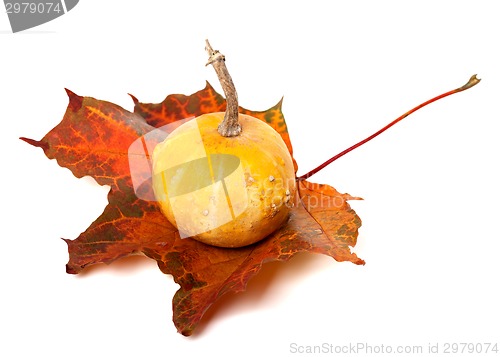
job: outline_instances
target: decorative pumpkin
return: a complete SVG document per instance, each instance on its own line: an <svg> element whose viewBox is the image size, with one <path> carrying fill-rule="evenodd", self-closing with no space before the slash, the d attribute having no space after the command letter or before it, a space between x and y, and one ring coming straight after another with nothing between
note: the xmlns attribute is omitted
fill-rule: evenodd
<svg viewBox="0 0 500 357"><path fill-rule="evenodd" d="M161 143L156 146L153 155L153 186L156 198L165 216L179 231L181 237L190 237L210 245L222 247L242 247L261 240L281 226L287 219L295 198L296 188L294 165L290 154L281 136L268 124L256 118L238 113L237 95L224 63L224 57L217 51L213 51L207 42L207 49L225 92L228 104L227 111L202 115L179 126Z"/></svg>

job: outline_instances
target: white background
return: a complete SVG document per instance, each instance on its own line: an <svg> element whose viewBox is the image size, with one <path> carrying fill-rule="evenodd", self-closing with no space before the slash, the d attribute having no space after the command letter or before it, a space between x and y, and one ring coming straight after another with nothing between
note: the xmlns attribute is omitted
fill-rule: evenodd
<svg viewBox="0 0 500 357"><path fill-rule="evenodd" d="M500 67L498 10L495 1L248 1L109 1L83 0L65 16L22 33L11 34L6 13L0 13L0 78L2 179L0 314L2 356L96 356L293 355L290 343L302 345L368 343L374 346L423 345L451 342L500 342L499 252L500 248L498 159ZM154 261L138 257L88 269L79 276L66 275L67 249L60 237L75 239L105 208L107 189L86 178L80 180L45 157L42 151L19 140L20 135L39 139L62 119L68 101L64 89L134 108L127 92L146 102L160 102L169 93L189 94L203 88L207 79L221 92L212 68L205 68L204 38L225 54L243 107L264 111L284 96L284 110L301 175L421 102L465 83L474 72L483 80L477 87L437 102L404 120L386 133L317 174L313 181L331 184L341 191L365 198L352 204L364 222L354 251L368 263L364 266L336 262L327 256L301 255L287 263L268 263L244 293L223 298L207 315L194 336L187 338L178 334L171 320L171 299L178 287L170 277L159 272Z"/></svg>

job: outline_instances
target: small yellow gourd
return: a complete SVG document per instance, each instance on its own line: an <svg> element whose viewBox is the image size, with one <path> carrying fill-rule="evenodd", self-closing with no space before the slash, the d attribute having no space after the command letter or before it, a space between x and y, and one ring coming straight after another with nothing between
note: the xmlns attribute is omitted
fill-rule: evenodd
<svg viewBox="0 0 500 357"><path fill-rule="evenodd" d="M214 246L235 248L252 244L264 238L280 227L288 218L290 209L293 205L296 188L294 165L290 154L281 136L268 124L254 117L238 113L237 95L234 85L225 65L225 59L223 55L213 50L207 40L207 50L210 56L209 62L215 69L227 98L227 112L204 114L183 124L170 133L164 142L157 145L153 154L153 185L155 196L164 215L179 231L181 238L189 237Z"/></svg>

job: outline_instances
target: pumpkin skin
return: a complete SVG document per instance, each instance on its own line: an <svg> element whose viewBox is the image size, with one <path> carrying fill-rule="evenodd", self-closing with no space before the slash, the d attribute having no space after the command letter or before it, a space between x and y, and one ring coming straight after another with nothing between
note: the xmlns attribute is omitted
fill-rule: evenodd
<svg viewBox="0 0 500 357"><path fill-rule="evenodd" d="M252 244L264 238L280 227L288 218L290 209L293 205L296 192L294 165L288 149L280 136L271 126L260 120L244 114L239 114L239 122L243 131L236 137L222 137L216 129L225 116L223 112L202 115L179 126L161 143L156 146L153 155L153 187L156 198L164 215L179 231L181 238L189 237L207 244L222 247L235 248Z"/></svg>

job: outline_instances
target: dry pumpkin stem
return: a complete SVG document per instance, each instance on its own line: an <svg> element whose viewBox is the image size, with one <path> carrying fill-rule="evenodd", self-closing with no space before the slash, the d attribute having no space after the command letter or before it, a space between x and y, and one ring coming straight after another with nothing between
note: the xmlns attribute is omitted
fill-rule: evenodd
<svg viewBox="0 0 500 357"><path fill-rule="evenodd" d="M225 95L226 96L227 106L224 118L222 122L218 127L219 134L225 137L231 137L239 135L242 129L238 121L238 99L236 90L234 84L225 64L225 56L218 51L212 48L208 40L206 40L206 46L205 48L209 56L207 66L211 64L215 70Z"/></svg>

